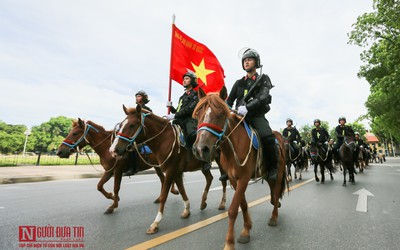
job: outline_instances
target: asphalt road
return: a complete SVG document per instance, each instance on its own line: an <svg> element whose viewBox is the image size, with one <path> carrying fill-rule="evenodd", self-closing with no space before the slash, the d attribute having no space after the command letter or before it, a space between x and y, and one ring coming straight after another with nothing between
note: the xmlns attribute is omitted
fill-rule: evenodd
<svg viewBox="0 0 400 250"><path fill-rule="evenodd" d="M97 179L66 180L36 183L6 184L0 186L0 249L36 249L27 242L22 243L20 229L25 227L25 232L22 236L29 239L28 226L62 232L63 228L80 229L79 238L86 249L125 249L149 242L157 249L222 249L227 227L226 211L217 210L221 195L220 185L217 171L213 171L215 178L208 200L208 206L204 211L199 211L200 201L205 182L201 172L185 174L185 186L191 202L191 216L187 219L180 218L183 206L180 196L169 195L159 233L152 235L146 235L146 230L155 218L159 206L152 201L159 195L160 183L156 175L143 175L123 179L120 206L113 215L102 214L111 202L103 197L96 189ZM267 185L260 182L249 186L246 194L248 202L254 205L250 208L253 224L250 243L244 245L236 244L237 249L399 249L400 243L400 158L388 158L385 164L373 164L363 173L357 174L355 185L342 186L343 178L342 172L337 172L333 181L327 180L325 184L315 183L311 169L304 173L302 181L296 180L292 181L292 190L283 198L277 227L269 227L267 223L273 208L265 198L270 193ZM353 194L363 188L375 196L368 196L366 202L367 213L356 211L359 195ZM240 233L242 222L241 213L236 223L236 236ZM41 249L78 249L71 246L46 248ZM228 206L234 191L228 189ZM216 221L209 225L204 221L212 217ZM190 232L193 225L200 225L198 230ZM65 235L64 239L74 238L73 233ZM111 190L112 182L106 184L106 189ZM61 238L49 237L51 242Z"/></svg>

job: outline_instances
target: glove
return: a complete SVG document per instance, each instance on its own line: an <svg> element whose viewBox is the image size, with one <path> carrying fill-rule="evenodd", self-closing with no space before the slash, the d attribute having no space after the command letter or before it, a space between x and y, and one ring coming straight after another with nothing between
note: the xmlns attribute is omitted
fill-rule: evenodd
<svg viewBox="0 0 400 250"><path fill-rule="evenodd" d="M169 107L173 106L172 103L172 101L167 101L166 106L167 107Z"/></svg>
<svg viewBox="0 0 400 250"><path fill-rule="evenodd" d="M173 120L175 116L175 114L171 114L173 113L166 115L166 118L169 120Z"/></svg>
<svg viewBox="0 0 400 250"><path fill-rule="evenodd" d="M248 112L247 108L245 107L247 106L242 105L244 106L239 106L238 109L237 113L242 116L245 116Z"/></svg>

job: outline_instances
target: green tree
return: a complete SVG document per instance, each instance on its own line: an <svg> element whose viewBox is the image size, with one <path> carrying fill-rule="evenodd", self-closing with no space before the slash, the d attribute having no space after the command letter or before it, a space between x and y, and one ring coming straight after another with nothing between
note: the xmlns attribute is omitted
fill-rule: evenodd
<svg viewBox="0 0 400 250"><path fill-rule="evenodd" d="M370 85L370 96L365 104L368 110L368 114L372 122L371 126L376 134L378 131L387 138L391 135L398 140L400 139L400 133L397 122L400 115L400 89L399 87L400 79L400 3L398 0L373 0L374 13L366 13L358 17L357 22L353 25L354 29L349 34L349 43L367 48L361 53L361 59L365 64L360 69L358 76L366 79Z"/></svg>
<svg viewBox="0 0 400 250"><path fill-rule="evenodd" d="M24 133L27 129L27 127L23 125L13 125L7 124L1 121L0 122L0 152L6 154L8 154L18 152L22 152L25 140L25 135Z"/></svg>
<svg viewBox="0 0 400 250"><path fill-rule="evenodd" d="M71 118L60 116L55 118L51 118L48 122L45 122L38 126L34 126L32 129L32 136L31 140L33 141L34 146L33 150L43 152L50 152L58 147L67 135L71 127Z"/></svg>

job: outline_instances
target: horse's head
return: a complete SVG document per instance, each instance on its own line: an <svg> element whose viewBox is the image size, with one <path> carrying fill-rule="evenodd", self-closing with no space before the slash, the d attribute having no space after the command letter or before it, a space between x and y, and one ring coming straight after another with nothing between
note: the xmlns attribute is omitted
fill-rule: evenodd
<svg viewBox="0 0 400 250"><path fill-rule="evenodd" d="M89 144L88 135L89 137L90 130L93 130L97 132L99 130L87 122L83 121L79 117L77 121L73 121L72 128L68 135L67 136L63 141L59 147L57 151L57 155L61 158L69 158L70 155L75 152Z"/></svg>
<svg viewBox="0 0 400 250"><path fill-rule="evenodd" d="M120 127L112 144L109 150L113 157L119 159L124 157L128 151L134 150L134 143L139 143L144 140L145 133L144 130L144 123L145 117L149 114L143 113L140 105L137 105L136 108L126 108L123 104L123 109L127 117L120 123Z"/></svg>
<svg viewBox="0 0 400 250"><path fill-rule="evenodd" d="M198 120L197 137L192 149L195 156L200 160L209 161L213 160L217 154L216 150L218 143L222 140L225 135L226 130L230 113L228 106L225 102L227 95L227 91L225 87L223 87L219 94L213 93L206 95L202 89L199 89L199 96L200 100L193 113L193 117Z"/></svg>

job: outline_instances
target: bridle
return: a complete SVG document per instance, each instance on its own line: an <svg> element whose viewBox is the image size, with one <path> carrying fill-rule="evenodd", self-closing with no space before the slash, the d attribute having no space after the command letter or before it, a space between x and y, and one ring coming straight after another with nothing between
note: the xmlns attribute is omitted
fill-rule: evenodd
<svg viewBox="0 0 400 250"><path fill-rule="evenodd" d="M84 140L89 144L90 144L89 140L86 137L90 129L92 129L96 132L98 133L99 131L98 129L91 125L86 122L85 123L85 127L84 131L85 131L82 135L75 143L67 139L63 140L62 144L63 144L69 147L70 149L69 148L70 153L74 152L75 148L79 151L79 147L78 145Z"/></svg>
<svg viewBox="0 0 400 250"><path fill-rule="evenodd" d="M153 113L141 113L141 121L139 127L136 131L132 137L123 133L117 132L116 137L126 141L130 144L127 145L126 151L131 151L133 150L132 145L134 148L134 150L136 150L138 155L146 165L153 167L161 167L171 156L175 147L176 142L178 141L178 145L179 144L179 140L177 140L177 132L175 128L173 127L172 127L174 134L174 141L172 145L171 150L166 158L161 164L157 165L152 164L148 163L146 159L143 158L139 151L136 141L136 139L143 130L146 135L144 122L146 117ZM145 143L150 141L159 136L170 124L171 123L167 122L163 129L157 134L141 143L139 144L145 144Z"/></svg>
<svg viewBox="0 0 400 250"><path fill-rule="evenodd" d="M207 131L213 135L217 137L217 140L213 146L215 150L219 150L220 148L221 143L225 140L227 140L232 151L233 152L235 161L238 166L244 166L247 162L249 158L251 152L254 133L251 133L251 136L249 144L249 149L243 162L241 164L237 155L232 142L229 138L229 137L238 126L244 121L245 117L244 115L235 127L234 127L228 135L225 135L226 129L229 123L229 119L227 118L225 122L223 129L219 126L211 123L202 123L198 126L197 131L197 133L203 130ZM258 154L257 157L258 159Z"/></svg>

